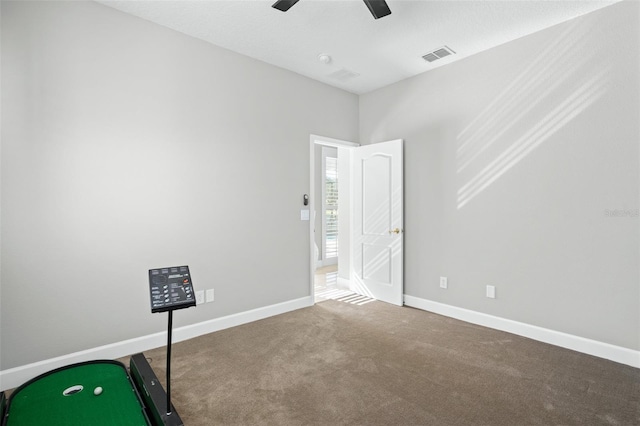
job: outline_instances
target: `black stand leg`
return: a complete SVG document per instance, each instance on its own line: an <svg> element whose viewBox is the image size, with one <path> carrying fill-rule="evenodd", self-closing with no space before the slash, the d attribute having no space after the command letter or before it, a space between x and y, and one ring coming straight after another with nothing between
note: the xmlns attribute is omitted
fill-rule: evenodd
<svg viewBox="0 0 640 426"><path fill-rule="evenodd" d="M172 315L173 311L169 309L168 314L168 330L167 353L166 376L166 383L167 391L166 393L167 397L166 414L170 415L172 410L170 392L171 392L170 379L171 353L172 329Z"/></svg>

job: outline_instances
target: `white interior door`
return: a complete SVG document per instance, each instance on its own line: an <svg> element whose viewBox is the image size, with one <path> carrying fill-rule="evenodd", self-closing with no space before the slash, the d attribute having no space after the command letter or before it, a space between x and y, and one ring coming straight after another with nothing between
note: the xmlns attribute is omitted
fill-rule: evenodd
<svg viewBox="0 0 640 426"><path fill-rule="evenodd" d="M351 289L356 292L385 302L403 306L403 140L395 140L376 144L367 145L353 149L353 264L353 278L351 282Z"/></svg>

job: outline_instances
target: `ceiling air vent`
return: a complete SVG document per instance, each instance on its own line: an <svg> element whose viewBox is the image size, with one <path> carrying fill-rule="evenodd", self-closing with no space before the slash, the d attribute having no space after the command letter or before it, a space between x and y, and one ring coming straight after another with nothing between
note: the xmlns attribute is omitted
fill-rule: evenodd
<svg viewBox="0 0 640 426"><path fill-rule="evenodd" d="M433 51L428 53L422 57L425 61L432 62L442 58L450 55L455 54L455 52L446 46L437 49Z"/></svg>
<svg viewBox="0 0 640 426"><path fill-rule="evenodd" d="M335 71L328 75L330 78L344 82L345 82L354 78L359 77L360 74L356 73L345 68L342 68L342 69Z"/></svg>

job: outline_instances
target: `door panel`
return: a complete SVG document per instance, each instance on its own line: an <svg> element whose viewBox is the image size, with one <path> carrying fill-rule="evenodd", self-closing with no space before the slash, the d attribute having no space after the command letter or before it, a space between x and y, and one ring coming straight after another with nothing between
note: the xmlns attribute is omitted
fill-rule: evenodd
<svg viewBox="0 0 640 426"><path fill-rule="evenodd" d="M354 186L354 216L353 237L354 281L352 290L364 295L401 306L403 302L403 158L402 139L354 148L353 174Z"/></svg>
<svg viewBox="0 0 640 426"><path fill-rule="evenodd" d="M381 284L391 285L391 270L390 266L392 261L392 253L389 247L385 245L367 244L363 244L362 247L363 254L362 269L362 277L366 280L374 280Z"/></svg>
<svg viewBox="0 0 640 426"><path fill-rule="evenodd" d="M363 235L376 235L381 236L387 233L391 224L391 207L389 194L391 190L391 183L388 178L391 171L391 156L380 154L375 154L372 156L362 160L362 173L361 186L363 209L362 221L363 231Z"/></svg>

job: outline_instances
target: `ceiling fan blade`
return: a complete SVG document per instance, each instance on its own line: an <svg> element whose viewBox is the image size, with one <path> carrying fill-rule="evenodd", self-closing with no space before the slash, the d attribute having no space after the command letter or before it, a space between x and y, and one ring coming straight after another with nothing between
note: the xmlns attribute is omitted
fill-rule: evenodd
<svg viewBox="0 0 640 426"><path fill-rule="evenodd" d="M363 0L374 17L376 19L389 15L391 11L387 4L385 0Z"/></svg>
<svg viewBox="0 0 640 426"><path fill-rule="evenodd" d="M271 6L274 8L284 12L288 11L292 6L296 4L299 0L279 0Z"/></svg>

